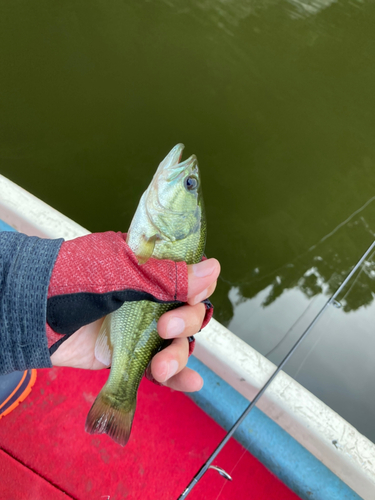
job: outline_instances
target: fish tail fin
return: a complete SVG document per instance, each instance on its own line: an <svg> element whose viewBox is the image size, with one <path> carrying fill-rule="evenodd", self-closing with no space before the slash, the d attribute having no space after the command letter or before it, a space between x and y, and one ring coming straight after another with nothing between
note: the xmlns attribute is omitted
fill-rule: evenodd
<svg viewBox="0 0 375 500"><path fill-rule="evenodd" d="M85 431L91 434L101 434L105 433L121 446L125 446L129 440L136 404L136 400L129 408L125 408L118 406L114 407L106 396L105 392L101 391L92 406L86 418Z"/></svg>

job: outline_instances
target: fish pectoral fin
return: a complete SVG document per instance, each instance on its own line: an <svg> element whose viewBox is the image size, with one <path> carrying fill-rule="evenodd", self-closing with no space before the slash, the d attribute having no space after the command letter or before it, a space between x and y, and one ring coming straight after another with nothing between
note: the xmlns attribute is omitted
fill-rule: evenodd
<svg viewBox="0 0 375 500"><path fill-rule="evenodd" d="M136 256L139 264L141 265L147 262L148 259L152 256L157 238L158 238L156 234L148 238L144 235L143 236L139 244L136 252Z"/></svg>
<svg viewBox="0 0 375 500"><path fill-rule="evenodd" d="M95 355L96 359L104 364L104 365L109 366L111 365L112 357L113 347L110 340L109 321L109 316L108 315L104 320L97 338L95 346Z"/></svg>

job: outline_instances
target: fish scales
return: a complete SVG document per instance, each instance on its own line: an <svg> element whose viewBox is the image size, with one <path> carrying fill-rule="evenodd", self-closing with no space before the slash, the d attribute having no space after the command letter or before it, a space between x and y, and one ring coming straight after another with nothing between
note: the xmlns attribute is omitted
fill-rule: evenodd
<svg viewBox="0 0 375 500"><path fill-rule="evenodd" d="M106 327L110 329L111 341L117 347L113 350L112 365L122 368L118 370L111 370L107 385L109 390L117 395L112 403L116 406L126 405L129 409L134 402L139 384L150 359L164 344L164 340L159 336L156 328L159 317L169 310L175 308L177 304L161 304L143 300L138 302L128 302L115 312L109 315L106 319L107 323Z"/></svg>
<svg viewBox="0 0 375 500"><path fill-rule="evenodd" d="M144 300L136 302L126 302L116 311L107 316L104 321L96 345L96 356L106 364L111 364L110 376L95 401L87 417L86 430L90 433L105 433L124 447L129 438L136 405L137 391L142 377L153 356L164 346L171 342L161 339L157 332L157 322L162 314L181 305L175 302L163 303ZM151 257L179 261L184 261L188 264L198 263L202 259L206 238L206 222L197 161L194 155L180 163L182 153L184 146L179 143L167 156L159 166L150 185L142 196L128 233L127 241L141 265Z"/></svg>

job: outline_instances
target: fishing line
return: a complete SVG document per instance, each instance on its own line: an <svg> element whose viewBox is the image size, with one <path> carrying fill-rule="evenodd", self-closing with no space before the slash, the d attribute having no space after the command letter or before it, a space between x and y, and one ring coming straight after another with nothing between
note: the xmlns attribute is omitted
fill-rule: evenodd
<svg viewBox="0 0 375 500"><path fill-rule="evenodd" d="M336 297L338 296L367 257L375 247L375 241L374 241L353 268L332 296L327 301L291 349L278 366L275 371L256 395L252 401L231 428L208 459L199 470L188 485L184 491L176 500L184 500L210 467L215 468L223 476L231 479L229 475L221 469L211 465L217 456L232 436L242 422L251 411L278 374L300 345L328 307L337 304Z"/></svg>
<svg viewBox="0 0 375 500"><path fill-rule="evenodd" d="M324 332L321 332L314 344L309 350L301 362L299 367L293 375L293 377L295 380L303 367L306 361L314 350L315 350L322 337ZM345 294L339 302L336 307L340 308L342 304L346 298L350 293L364 271L365 273L365 265L360 270L355 278L352 282L351 285ZM304 312L287 333L281 340L265 357L266 357L276 349L299 320L304 314L310 306L309 305L305 312ZM369 257L368 261L371 261L375 253L372 253Z"/></svg>
<svg viewBox="0 0 375 500"><path fill-rule="evenodd" d="M368 275L366 272L364 266L359 273L358 274L358 275L353 282L348 290L345 294L342 300L345 300L346 298L350 293L360 277L363 272L364 272ZM369 260L372 260L374 254L372 254Z"/></svg>
<svg viewBox="0 0 375 500"><path fill-rule="evenodd" d="M319 296L316 296L313 300L312 299L306 308L296 320L293 324L286 332L273 348L264 355L264 357L269 358L270 355L282 344L289 334L295 327L300 321L303 317L314 304Z"/></svg>
<svg viewBox="0 0 375 500"><path fill-rule="evenodd" d="M329 233L322 238L314 245L309 248L308 251L309 252L316 248L316 247L334 234L342 227L348 223L353 217L362 211L371 203L375 200L375 196L373 196L363 205L358 209L351 214L347 219L342 222L337 226Z"/></svg>
<svg viewBox="0 0 375 500"><path fill-rule="evenodd" d="M316 340L314 344L310 349L301 362L300 365L293 376L295 380L303 367L306 361L315 349L322 338L324 332L322 331ZM353 281L350 287L338 304L337 307L341 307L341 304L349 294L357 282L363 272L365 272L364 267L362 267L358 274ZM374 253L372 253L369 258L370 261L373 257Z"/></svg>
<svg viewBox="0 0 375 500"><path fill-rule="evenodd" d="M232 475L234 471L237 467L240 462L243 458L247 451L247 450L245 447L240 457L232 469L231 468L230 475ZM226 482L225 481L222 487L219 492L218 497L217 495L216 500L218 500L221 495L223 491L223 490L228 483Z"/></svg>
<svg viewBox="0 0 375 500"><path fill-rule="evenodd" d="M292 375L292 378L296 380L299 373L303 367L306 361L309 357L312 352L313 352L320 341L322 337L325 332L323 331L321 331L312 347L311 347L302 360L294 375Z"/></svg>
<svg viewBox="0 0 375 500"><path fill-rule="evenodd" d="M357 215L361 212L370 204L375 200L375 196L373 196L364 203L360 208L356 210L343 221L340 223L331 231L324 236L317 242L311 246L305 251L298 255L289 262L286 263L270 272L265 275L261 276L242 282L231 282L225 279L220 275L219 278L222 281L232 286L236 286L247 285L254 283L260 282L266 279L266 278L275 274L279 271L286 268L290 267L294 267L294 263L299 260L303 257L308 254L322 243L335 234L340 228L344 227L347 223L351 221L355 215ZM374 237L374 233L368 225L363 217L361 217L367 230L369 231L372 237Z"/></svg>

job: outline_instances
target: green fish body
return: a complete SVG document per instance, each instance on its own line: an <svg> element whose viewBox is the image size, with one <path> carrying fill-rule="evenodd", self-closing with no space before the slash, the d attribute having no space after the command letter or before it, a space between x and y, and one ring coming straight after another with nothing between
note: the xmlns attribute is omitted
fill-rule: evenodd
<svg viewBox="0 0 375 500"><path fill-rule="evenodd" d="M206 236L206 225L197 160L194 155L184 162L180 162L184 145L176 145L159 166L150 185L141 198L128 233L127 242L141 264L145 263L150 257L184 262L191 264L200 262L204 252ZM157 333L157 322L162 314L179 306L179 303L160 303L144 300L136 302L126 302L117 310L105 318L96 345L96 356L104 362L111 363L111 370L108 380L96 399L87 417L85 430L90 433L105 433L123 446L128 442L135 410L138 388L143 375L152 358L166 343Z"/></svg>

